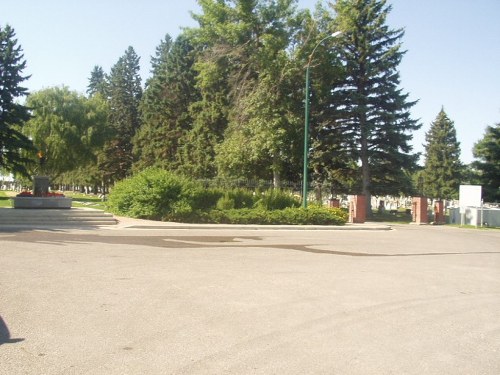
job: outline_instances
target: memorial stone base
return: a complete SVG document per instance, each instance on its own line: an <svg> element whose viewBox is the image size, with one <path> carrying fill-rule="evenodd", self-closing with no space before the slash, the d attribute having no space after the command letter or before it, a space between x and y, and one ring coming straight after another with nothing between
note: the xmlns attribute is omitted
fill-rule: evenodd
<svg viewBox="0 0 500 375"><path fill-rule="evenodd" d="M72 199L64 197L17 197L11 198L12 206L13 208L26 209L70 209L72 205Z"/></svg>
<svg viewBox="0 0 500 375"><path fill-rule="evenodd" d="M47 196L49 192L49 177L45 176L33 176L33 196L19 196L11 199L12 206L13 208L28 209L70 209L72 205L72 199L61 196L56 197L52 196Z"/></svg>

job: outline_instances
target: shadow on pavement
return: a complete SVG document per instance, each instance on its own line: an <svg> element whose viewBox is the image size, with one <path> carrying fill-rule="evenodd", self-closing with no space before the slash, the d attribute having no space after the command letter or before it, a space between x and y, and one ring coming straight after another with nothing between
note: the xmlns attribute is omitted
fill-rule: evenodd
<svg viewBox="0 0 500 375"><path fill-rule="evenodd" d="M24 338L12 338L10 337L10 333L6 324L0 315L0 345L4 344L15 343L24 341Z"/></svg>

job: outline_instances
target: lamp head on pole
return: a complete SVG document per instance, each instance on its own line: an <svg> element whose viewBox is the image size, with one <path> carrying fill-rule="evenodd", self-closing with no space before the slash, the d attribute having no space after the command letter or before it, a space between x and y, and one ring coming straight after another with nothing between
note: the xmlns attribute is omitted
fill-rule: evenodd
<svg viewBox="0 0 500 375"><path fill-rule="evenodd" d="M316 50L321 43L327 39L332 38L334 38L340 36L342 33L342 31L337 31L333 33L329 35L328 35L322 39L317 43L313 49L313 50L309 56L307 67L308 66L310 65L314 54Z"/></svg>

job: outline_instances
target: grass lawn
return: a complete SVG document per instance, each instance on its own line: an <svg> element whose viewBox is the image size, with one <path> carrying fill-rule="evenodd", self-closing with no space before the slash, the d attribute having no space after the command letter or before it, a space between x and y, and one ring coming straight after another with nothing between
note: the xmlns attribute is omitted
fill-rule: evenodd
<svg viewBox="0 0 500 375"><path fill-rule="evenodd" d="M66 197L72 198L72 207L86 207L96 209L105 210L105 204L99 196L82 194L81 193L65 192Z"/></svg>
<svg viewBox="0 0 500 375"><path fill-rule="evenodd" d="M0 191L0 207L11 207L11 202L9 199L10 197L15 196L15 192L7 191Z"/></svg>

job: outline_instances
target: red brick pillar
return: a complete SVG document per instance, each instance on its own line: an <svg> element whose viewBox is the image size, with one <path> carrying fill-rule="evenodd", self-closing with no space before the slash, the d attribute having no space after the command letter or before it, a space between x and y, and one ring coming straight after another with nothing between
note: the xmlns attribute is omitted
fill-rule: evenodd
<svg viewBox="0 0 500 375"><path fill-rule="evenodd" d="M434 224L443 224L445 223L445 219L444 206L443 201L439 201L436 201L434 205Z"/></svg>
<svg viewBox="0 0 500 375"><path fill-rule="evenodd" d="M414 197L413 200L412 204L412 208L413 222L417 224L427 224L428 222L428 218L427 209L428 205L426 197Z"/></svg>
<svg viewBox="0 0 500 375"><path fill-rule="evenodd" d="M366 197L363 195L356 195L351 198L350 202L349 215L349 223L364 223L366 220Z"/></svg>

